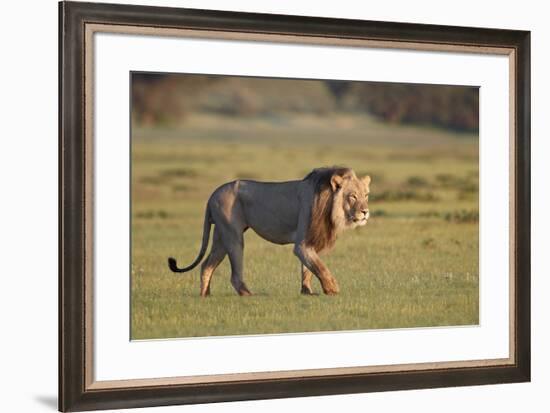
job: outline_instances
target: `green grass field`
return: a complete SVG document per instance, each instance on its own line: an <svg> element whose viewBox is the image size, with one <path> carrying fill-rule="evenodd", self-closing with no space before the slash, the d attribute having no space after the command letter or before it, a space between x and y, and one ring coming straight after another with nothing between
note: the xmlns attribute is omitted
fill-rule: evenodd
<svg viewBox="0 0 550 413"><path fill-rule="evenodd" d="M479 319L478 248L478 142L475 136L459 135L430 128L390 126L367 119L359 121L340 117L333 119L301 119L282 125L269 121L234 122L230 119L218 124L212 119L200 119L183 129L132 129L132 257L131 280L131 338L138 339L438 326L477 324ZM292 254L292 246L278 246L263 240L249 230L245 236L245 279L254 296L238 297L229 282L229 261L225 259L213 276L211 297L204 299L199 298L199 267L186 274L171 274L166 263L167 256L176 256L180 264L189 263L196 257L200 245L204 207L211 192L222 183L239 178L275 181L301 178L314 167L336 164L350 166L358 173L372 175L370 206L372 217L365 227L342 234L332 252L323 258L339 282L341 293L337 296L323 296L318 281L314 279L314 290L322 295L301 296L300 261ZM334 136L335 124L341 132Z"/></svg>

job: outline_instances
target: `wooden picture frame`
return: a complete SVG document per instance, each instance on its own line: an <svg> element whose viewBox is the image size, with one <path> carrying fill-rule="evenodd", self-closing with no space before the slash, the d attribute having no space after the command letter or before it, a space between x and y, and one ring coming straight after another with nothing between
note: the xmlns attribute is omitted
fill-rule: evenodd
<svg viewBox="0 0 550 413"><path fill-rule="evenodd" d="M59 215L60 220L59 235L59 410L73 411L309 396L530 381L530 32L519 31L305 17L91 3L60 2L59 7ZM204 377L191 380L164 378L101 383L94 380L93 371L92 262L90 253L93 246L92 200L94 196L91 183L93 177L91 60L93 33L101 32L220 38L339 45L364 45L378 47L499 54L508 56L510 64L511 119L510 224L510 357L506 359L388 366L384 368L360 367L277 373L252 373L234 376Z"/></svg>

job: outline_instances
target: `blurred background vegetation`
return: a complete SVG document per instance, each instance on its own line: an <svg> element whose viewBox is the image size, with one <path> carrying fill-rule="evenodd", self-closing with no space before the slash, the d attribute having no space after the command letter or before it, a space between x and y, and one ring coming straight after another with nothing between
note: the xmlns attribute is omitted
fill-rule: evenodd
<svg viewBox="0 0 550 413"><path fill-rule="evenodd" d="M156 125L175 126L185 123L192 115L201 113L228 116L271 119L279 117L310 115L324 116L330 113L369 115L391 124L404 124L427 125L450 129L459 132L478 132L478 88L435 85L340 81L309 81L289 79L273 79L242 77L133 73L132 87L133 120L137 125L148 126Z"/></svg>
<svg viewBox="0 0 550 413"><path fill-rule="evenodd" d="M439 326L478 324L479 318L479 244L478 89L472 87L213 76L144 74L132 74L132 204L132 256L132 339ZM227 258L218 268L212 282L212 295L206 302L198 297L200 266L186 275L171 274L166 263L167 256L176 256L182 265L194 259L199 249L205 205L212 191L221 184L236 179L279 181L301 179L316 166L341 165L352 167L358 175L371 174L370 219L366 227L342 234L332 252L323 258L340 283L341 294L335 297L301 297L300 292L300 266L290 246L277 246L259 238L252 230L245 233L245 264L244 277L254 296L243 299L236 295L229 281L230 268ZM313 290L321 292L315 280Z"/></svg>

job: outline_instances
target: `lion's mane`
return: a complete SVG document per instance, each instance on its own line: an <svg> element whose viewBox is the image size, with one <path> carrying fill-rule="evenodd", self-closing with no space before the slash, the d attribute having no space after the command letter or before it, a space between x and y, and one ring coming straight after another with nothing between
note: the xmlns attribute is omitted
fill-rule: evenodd
<svg viewBox="0 0 550 413"><path fill-rule="evenodd" d="M316 168L304 178L304 181L309 181L312 185L314 189L314 197L311 209L311 216L306 241L307 245L312 247L319 252L331 249L334 245L338 234L342 228L343 224L343 211L341 211L341 202L335 199L334 192L331 186L331 179L335 174L344 177L354 173L350 168L336 167Z"/></svg>

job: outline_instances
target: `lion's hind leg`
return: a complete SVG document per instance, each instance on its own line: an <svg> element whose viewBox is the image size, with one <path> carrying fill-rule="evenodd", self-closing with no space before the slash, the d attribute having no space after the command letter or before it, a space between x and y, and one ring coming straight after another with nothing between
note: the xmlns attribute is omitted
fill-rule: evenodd
<svg viewBox="0 0 550 413"><path fill-rule="evenodd" d="M241 296L246 296L253 295L247 287L243 280L243 265L244 243L244 238L242 232L237 240L230 247L228 251L229 258L231 263L231 283L237 292Z"/></svg>
<svg viewBox="0 0 550 413"><path fill-rule="evenodd" d="M243 266L244 244L244 233L235 229L235 228L220 226L220 231L223 231L221 237L230 260L231 270L231 283L232 285L240 296L247 296L252 294L243 281Z"/></svg>
<svg viewBox="0 0 550 413"><path fill-rule="evenodd" d="M231 283L239 295L244 296L252 295L250 291L247 287L243 280L244 231L247 227L246 222L242 208L239 202L236 202L234 194L231 192L220 193L219 209L213 209L212 212L216 227L221 241L226 252L229 257L231 266Z"/></svg>
<svg viewBox="0 0 550 413"><path fill-rule="evenodd" d="M210 295L210 291L211 277L216 269L223 260L227 254L220 237L219 231L215 226L213 237L213 241L210 253L206 259L202 264L201 269L201 281L200 296L205 297Z"/></svg>

